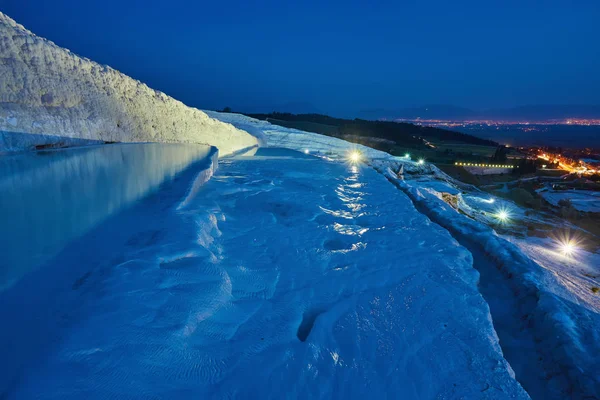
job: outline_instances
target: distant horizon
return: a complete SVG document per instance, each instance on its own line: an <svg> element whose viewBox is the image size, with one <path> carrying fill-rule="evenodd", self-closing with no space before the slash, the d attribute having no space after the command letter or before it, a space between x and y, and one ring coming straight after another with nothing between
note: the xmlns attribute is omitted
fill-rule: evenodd
<svg viewBox="0 0 600 400"><path fill-rule="evenodd" d="M396 106L392 105L388 106L382 106L364 107L357 111L386 110L393 110L414 109L430 107L453 107L459 109L466 109L481 112L490 110L523 108L532 107L595 107L600 108L600 103L581 103L577 104L561 103L526 103L496 107L473 107L464 105L449 103L437 103L433 102L431 103L418 104L416 105L412 104ZM300 105L304 107L310 107L321 113L328 113L315 105L309 102L301 101L288 101L282 100L281 104L272 106L255 106L243 107L238 111L247 112L246 108L250 108L250 112L254 112L254 108L261 110L256 113L279 112L278 108L287 108L291 105ZM229 105L227 105L218 109L230 108L235 111L235 107ZM301 113L308 113L306 112L298 112Z"/></svg>
<svg viewBox="0 0 600 400"><path fill-rule="evenodd" d="M491 140L501 144L512 146L527 146L558 147L576 149L593 148L600 151L600 119L594 119L593 124L589 125L584 124L585 121L575 121L571 124L566 124L565 120L552 122L548 121L519 122L515 121L511 123L506 120L480 120L478 124L476 121L456 120L450 124L442 121L399 119L387 119L393 122L404 122L468 134L483 139ZM353 120L353 117L343 117L321 114L329 117ZM246 113L252 115L263 115L259 118L276 112L266 113ZM307 115L315 113L289 113L297 115ZM305 120L315 122L310 117ZM283 121L287 119L282 116ZM376 119L370 118L374 122ZM449 119L445 121L453 121Z"/></svg>
<svg viewBox="0 0 600 400"><path fill-rule="evenodd" d="M308 103L287 103L272 109L254 110L238 110L229 107L232 111L250 114L287 113L296 114L320 114L341 118L395 119L421 119L434 118L451 121L482 120L501 120L517 122L521 120L524 121L528 119L532 122L547 122L555 120L576 119L600 119L600 105L592 105L544 104L534 105L534 104L500 108L471 108L452 105L425 105L417 107L379 108L366 109L346 115L337 115L325 112Z"/></svg>

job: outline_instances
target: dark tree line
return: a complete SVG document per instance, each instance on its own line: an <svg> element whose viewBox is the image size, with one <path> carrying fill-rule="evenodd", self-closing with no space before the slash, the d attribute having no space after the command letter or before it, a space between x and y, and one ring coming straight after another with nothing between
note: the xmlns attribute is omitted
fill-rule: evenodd
<svg viewBox="0 0 600 400"><path fill-rule="evenodd" d="M358 119L351 120L338 118L317 114L295 114L274 112L267 114L247 114L248 116L263 120L276 120L270 122L277 123L277 120L282 121L309 122L338 127L338 135L351 135L381 138L395 141L399 144L413 144L422 143L421 137L430 140L437 140L454 141L464 143L491 146L499 146L496 142L489 140L479 138L468 134L432 127L425 127L412 124L387 121L374 121Z"/></svg>
<svg viewBox="0 0 600 400"><path fill-rule="evenodd" d="M502 164L506 163L507 160L508 150L509 149L504 146L498 146L494 154L491 158L491 163L495 163Z"/></svg>
<svg viewBox="0 0 600 400"><path fill-rule="evenodd" d="M520 159L511 172L515 175L522 175L531 173L535 173L537 170L537 164L536 160L532 160L526 159L522 158L524 159Z"/></svg>

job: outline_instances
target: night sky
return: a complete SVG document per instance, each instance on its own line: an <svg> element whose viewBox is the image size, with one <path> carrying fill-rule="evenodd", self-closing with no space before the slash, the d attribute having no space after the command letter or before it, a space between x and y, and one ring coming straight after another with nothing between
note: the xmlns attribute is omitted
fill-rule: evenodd
<svg viewBox="0 0 600 400"><path fill-rule="evenodd" d="M0 0L0 10L35 33L79 54L115 68L193 106L212 109L228 106L240 111L270 111L290 102L308 103L322 112L349 117L359 110L378 108L388 109L435 104L450 104L478 109L533 104L600 104L600 0L548 0L460 1L442 0L385 2L327 1L269 1L89 0Z"/></svg>

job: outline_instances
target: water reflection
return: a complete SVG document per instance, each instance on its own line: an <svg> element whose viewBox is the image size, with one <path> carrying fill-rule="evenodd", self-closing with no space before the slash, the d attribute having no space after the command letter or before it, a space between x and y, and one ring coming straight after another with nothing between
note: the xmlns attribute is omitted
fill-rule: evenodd
<svg viewBox="0 0 600 400"><path fill-rule="evenodd" d="M64 150L45 151L0 157L0 240L2 257L0 261L0 291L8 288L27 272L54 256L72 239L84 233L103 220L151 192L193 163L203 161L210 167L216 156L216 149L208 146L171 144L120 144Z"/></svg>
<svg viewBox="0 0 600 400"><path fill-rule="evenodd" d="M363 183L359 182L360 177L358 167L352 164L349 168L350 175L345 178L341 179L342 183L337 185L334 191L341 205L350 210L338 209L329 209L319 206L322 211L328 214L341 219L339 222L335 222L330 226L335 232L346 239L341 240L335 239L326 241L324 244L325 249L335 253L346 253L366 249L367 243L359 240L370 229L357 223L357 219L365 216L368 214L360 211L367 205L364 202L365 193L361 190Z"/></svg>

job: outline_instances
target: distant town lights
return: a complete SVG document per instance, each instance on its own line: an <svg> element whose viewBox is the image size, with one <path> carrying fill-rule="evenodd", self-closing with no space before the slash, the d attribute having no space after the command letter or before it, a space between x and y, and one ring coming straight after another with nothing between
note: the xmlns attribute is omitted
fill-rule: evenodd
<svg viewBox="0 0 600 400"><path fill-rule="evenodd" d="M418 162L419 165L423 165L425 161L423 160L425 159L419 159Z"/></svg>

